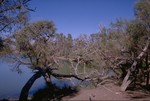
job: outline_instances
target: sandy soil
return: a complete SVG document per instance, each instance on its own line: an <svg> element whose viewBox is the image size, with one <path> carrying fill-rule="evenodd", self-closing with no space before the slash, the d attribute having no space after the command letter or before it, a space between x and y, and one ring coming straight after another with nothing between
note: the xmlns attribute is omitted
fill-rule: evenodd
<svg viewBox="0 0 150 101"><path fill-rule="evenodd" d="M93 101L97 100L97 101L101 100L105 101L106 100L122 101L123 100L128 101L126 100L135 101L150 101L150 92L142 90L143 89L139 89L134 91L129 90L124 92L120 91L120 86L119 86L112 84L109 84L105 85L100 85L99 87L93 88L84 88L80 89L78 93L74 95L65 97L61 100L66 101L66 100L69 101ZM8 100L11 101L15 101L13 100Z"/></svg>
<svg viewBox="0 0 150 101"><path fill-rule="evenodd" d="M85 88L87 89L81 89L78 94L76 94L75 96L68 98L63 99L65 100L73 101L86 100L90 101L97 100L150 100L150 94L149 92L137 91L130 91L122 92L120 91L120 87L113 84L109 84L105 85L101 85L100 87L89 89Z"/></svg>

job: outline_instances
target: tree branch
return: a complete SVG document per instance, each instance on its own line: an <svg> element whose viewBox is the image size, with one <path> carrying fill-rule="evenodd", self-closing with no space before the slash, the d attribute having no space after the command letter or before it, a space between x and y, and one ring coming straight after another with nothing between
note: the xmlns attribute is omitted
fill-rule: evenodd
<svg viewBox="0 0 150 101"><path fill-rule="evenodd" d="M130 69L128 69L128 71L123 81L121 86L121 90L124 91L126 90L128 86L133 80L130 80L129 78L132 72L135 71L136 67L136 66L138 62L144 55L147 51L149 47L150 42L150 38L148 38L147 42L143 50L134 61Z"/></svg>
<svg viewBox="0 0 150 101"><path fill-rule="evenodd" d="M83 81L89 78L84 78L84 79L77 77L79 76L73 75L68 75L62 74L52 73L51 75L57 78L60 78L58 77L63 78L69 78L73 77L79 80Z"/></svg>
<svg viewBox="0 0 150 101"><path fill-rule="evenodd" d="M15 6L13 7L7 8L0 10L0 14L1 13L15 9L20 9L21 8L20 4L19 6Z"/></svg>

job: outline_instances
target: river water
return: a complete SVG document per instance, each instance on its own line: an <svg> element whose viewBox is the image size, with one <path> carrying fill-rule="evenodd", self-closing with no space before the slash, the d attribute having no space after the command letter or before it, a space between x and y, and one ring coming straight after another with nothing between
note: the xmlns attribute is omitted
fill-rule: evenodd
<svg viewBox="0 0 150 101"><path fill-rule="evenodd" d="M22 88L24 85L29 79L33 74L32 70L26 67L27 66L23 66L21 67L22 72L23 73L19 74L18 73L11 70L14 66L14 64L7 63L5 62L6 61L0 60L0 99L7 99L14 98L18 98ZM36 91L39 89L43 88L45 87L45 83L43 77L42 77L38 79L37 79L31 88L29 92L29 95L31 95ZM64 85L69 85L67 84L71 85L69 81L65 80L58 80L54 78L53 77L52 82L58 86L62 87Z"/></svg>

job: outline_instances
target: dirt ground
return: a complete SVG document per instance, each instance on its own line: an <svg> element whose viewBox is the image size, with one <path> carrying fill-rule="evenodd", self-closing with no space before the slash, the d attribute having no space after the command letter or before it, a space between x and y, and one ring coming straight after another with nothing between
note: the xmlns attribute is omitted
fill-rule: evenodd
<svg viewBox="0 0 150 101"><path fill-rule="evenodd" d="M84 89L82 88L75 96L64 98L65 101L66 99L70 101L77 101L84 100L88 101L99 100L137 100L135 101L140 100L140 101L143 100L150 100L150 92L142 91L144 90L132 91L128 91L124 92L120 91L120 87L116 85L112 84L108 84L106 85L102 85L96 88L92 88L91 90L91 88L87 89L88 88Z"/></svg>
<svg viewBox="0 0 150 101"><path fill-rule="evenodd" d="M65 101L84 101L82 100L87 101L93 101L97 100L96 101L102 100L104 101L106 100L123 101L121 100L126 101L128 100L133 101L150 101L150 91L147 91L143 89L138 89L133 91L129 90L128 90L124 92L120 91L120 86L116 85L111 83L112 84L102 85L98 86L100 87L92 88L81 88L78 93L71 96L64 97L62 100ZM10 100L9 101L16 101L14 100L8 99ZM8 100L1 100L3 101L7 101Z"/></svg>

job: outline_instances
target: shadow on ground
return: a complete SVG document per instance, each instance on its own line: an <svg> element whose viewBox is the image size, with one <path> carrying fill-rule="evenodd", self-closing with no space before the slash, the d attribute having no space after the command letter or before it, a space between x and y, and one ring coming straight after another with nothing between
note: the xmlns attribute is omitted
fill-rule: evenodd
<svg viewBox="0 0 150 101"><path fill-rule="evenodd" d="M52 84L49 86L47 86L42 89L39 90L33 94L33 97L31 101L45 101L54 100L59 101L57 100L61 101L62 99L63 98L67 96L71 96L69 97L74 96L78 93L78 92L77 88L68 86L65 86L61 88L56 86L57 85Z"/></svg>
<svg viewBox="0 0 150 101"><path fill-rule="evenodd" d="M130 87L127 91L128 98L129 97L132 99L146 99L150 97L149 94L150 96L150 85L137 85L139 86L134 87L136 86L132 87Z"/></svg>

